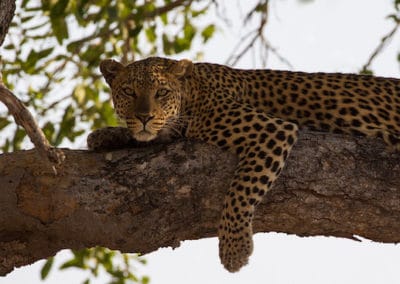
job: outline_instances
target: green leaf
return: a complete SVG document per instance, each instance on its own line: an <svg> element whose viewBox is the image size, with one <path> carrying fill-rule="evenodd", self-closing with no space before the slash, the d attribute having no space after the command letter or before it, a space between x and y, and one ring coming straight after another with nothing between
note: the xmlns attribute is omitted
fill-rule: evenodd
<svg viewBox="0 0 400 284"><path fill-rule="evenodd" d="M107 15L110 21L117 21L118 19L118 11L116 7L114 6L110 6L112 7L107 7Z"/></svg>
<svg viewBox="0 0 400 284"><path fill-rule="evenodd" d="M155 42L157 37L156 34L156 28L154 25L150 27L145 30L145 33L147 38L150 43L154 43Z"/></svg>
<svg viewBox="0 0 400 284"><path fill-rule="evenodd" d="M78 85L74 90L72 95L73 97L80 107L82 107L84 105L86 98L86 90L84 86L82 85Z"/></svg>
<svg viewBox="0 0 400 284"><path fill-rule="evenodd" d="M12 43L9 44L5 46L3 46L4 49L9 50L14 50L15 48L14 44Z"/></svg>
<svg viewBox="0 0 400 284"><path fill-rule="evenodd" d="M22 62L21 66L24 71L29 74L34 75L38 73L35 67L38 61L39 60L46 57L52 53L53 49L53 47L51 47L38 52L36 52L33 48L30 52L27 57L25 61Z"/></svg>
<svg viewBox="0 0 400 284"><path fill-rule="evenodd" d="M53 138L52 140L55 130L54 124L52 122L48 122L43 126L42 130L43 128L43 133L44 133L47 139L53 143Z"/></svg>
<svg viewBox="0 0 400 284"><path fill-rule="evenodd" d="M184 35L185 39L191 42L191 41L195 35L196 34L196 30L193 25L189 22L187 22L184 27Z"/></svg>
<svg viewBox="0 0 400 284"><path fill-rule="evenodd" d="M68 29L67 24L65 20L65 17L54 16L50 18L51 24L51 26L58 42L60 44L62 44L63 40L69 37Z"/></svg>
<svg viewBox="0 0 400 284"><path fill-rule="evenodd" d="M49 11L51 6L51 0L41 0L42 8L44 11Z"/></svg>
<svg viewBox="0 0 400 284"><path fill-rule="evenodd" d="M86 61L89 65L91 67L97 66L99 65L100 57L104 52L104 45L100 44L92 44L94 45L89 45L85 52L82 52L84 53L80 55L81 59Z"/></svg>
<svg viewBox="0 0 400 284"><path fill-rule="evenodd" d="M64 114L62 118L59 131L56 137L54 142L55 146L57 146L62 142L63 138L67 137L71 137L72 133L73 135L73 130L75 126L76 120L75 116L74 109L70 104L65 110Z"/></svg>
<svg viewBox="0 0 400 284"><path fill-rule="evenodd" d="M163 51L166 55L170 55L173 54L173 47L172 43L169 39L167 34L164 33L162 36L163 47Z"/></svg>
<svg viewBox="0 0 400 284"><path fill-rule="evenodd" d="M69 0L58 0L51 8L50 13L50 17L56 17L63 16L66 8L68 6Z"/></svg>
<svg viewBox="0 0 400 284"><path fill-rule="evenodd" d="M132 38L136 38L142 30L143 26L144 25L139 25L134 28L129 30L129 32L128 32L130 37Z"/></svg>
<svg viewBox="0 0 400 284"><path fill-rule="evenodd" d="M10 122L10 121L3 117L0 117L0 130L4 128L11 123Z"/></svg>
<svg viewBox="0 0 400 284"><path fill-rule="evenodd" d="M82 44L83 43L79 40L77 41L72 42L67 45L67 51L71 53L76 53L81 46Z"/></svg>
<svg viewBox="0 0 400 284"><path fill-rule="evenodd" d="M4 146L2 148L3 152L9 152L11 144L9 139L6 139Z"/></svg>
<svg viewBox="0 0 400 284"><path fill-rule="evenodd" d="M32 49L28 55L26 61L22 63L22 69L29 74L34 74L34 68L36 64L39 59L38 53L34 50Z"/></svg>
<svg viewBox="0 0 400 284"><path fill-rule="evenodd" d="M125 2L127 3L119 2L118 9L119 15L117 16L121 19L126 19L132 12L132 8L130 4L131 3Z"/></svg>
<svg viewBox="0 0 400 284"><path fill-rule="evenodd" d="M79 268L86 269L83 258L78 256L75 256L74 258L62 264L59 268L61 270L63 270L67 268L74 267Z"/></svg>
<svg viewBox="0 0 400 284"><path fill-rule="evenodd" d="M16 131L12 141L13 149L14 150L19 150L21 148L21 144L26 135L26 133L22 128L18 127Z"/></svg>
<svg viewBox="0 0 400 284"><path fill-rule="evenodd" d="M49 257L44 265L41 270L41 279L44 280L45 280L49 273L53 265L54 261L54 257Z"/></svg>
<svg viewBox="0 0 400 284"><path fill-rule="evenodd" d="M195 18L201 15L203 15L208 11L208 7L206 6L205 8L198 10L192 10L191 13L193 18Z"/></svg>
<svg viewBox="0 0 400 284"><path fill-rule="evenodd" d="M203 43L206 43L213 35L215 31L215 25L213 24L208 25L206 28L203 29L203 30L201 34L201 35L203 38Z"/></svg>
<svg viewBox="0 0 400 284"><path fill-rule="evenodd" d="M142 276L141 283L144 284L149 284L150 282L150 278L148 276L144 276L143 278Z"/></svg>
<svg viewBox="0 0 400 284"><path fill-rule="evenodd" d="M21 23L24 23L30 21L33 17L34 19L34 15L29 15L27 16L22 16L21 19Z"/></svg>
<svg viewBox="0 0 400 284"><path fill-rule="evenodd" d="M168 14L166 13L164 13L160 15L161 20L164 25L166 26L168 23Z"/></svg>
<svg viewBox="0 0 400 284"><path fill-rule="evenodd" d="M173 43L173 49L175 53L180 53L186 50L190 49L191 42L188 39L184 38L176 38L174 42Z"/></svg>
<svg viewBox="0 0 400 284"><path fill-rule="evenodd" d="M400 9L400 0L395 0L394 2L395 8L398 12Z"/></svg>
<svg viewBox="0 0 400 284"><path fill-rule="evenodd" d="M54 47L51 47L40 51L37 53L37 57L40 59L44 58L51 54L52 50L53 52Z"/></svg>
<svg viewBox="0 0 400 284"><path fill-rule="evenodd" d="M21 8L26 8L26 6L29 1L30 0L23 0L21 4Z"/></svg>

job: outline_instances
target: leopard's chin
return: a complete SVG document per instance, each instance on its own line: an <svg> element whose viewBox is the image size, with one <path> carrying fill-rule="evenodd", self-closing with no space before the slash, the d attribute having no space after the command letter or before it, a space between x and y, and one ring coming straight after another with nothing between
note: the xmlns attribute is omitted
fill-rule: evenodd
<svg viewBox="0 0 400 284"><path fill-rule="evenodd" d="M157 134L152 133L146 130L143 130L139 132L133 134L133 136L137 141L144 142L148 142L156 138L157 136Z"/></svg>

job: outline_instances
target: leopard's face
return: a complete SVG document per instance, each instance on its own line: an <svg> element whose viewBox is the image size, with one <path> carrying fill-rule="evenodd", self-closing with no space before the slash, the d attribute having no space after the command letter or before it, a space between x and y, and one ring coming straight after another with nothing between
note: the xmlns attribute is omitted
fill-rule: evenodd
<svg viewBox="0 0 400 284"><path fill-rule="evenodd" d="M179 124L179 117L181 108L182 98L185 94L181 80L190 70L192 63L186 60L177 61L160 58L150 58L143 60L134 62L126 66L112 60L106 60L101 63L100 67L102 72L112 91L112 98L117 115L126 122L127 127L131 130L131 134L136 140L145 142L150 141L159 136L167 136L173 133L177 129L176 124Z"/></svg>

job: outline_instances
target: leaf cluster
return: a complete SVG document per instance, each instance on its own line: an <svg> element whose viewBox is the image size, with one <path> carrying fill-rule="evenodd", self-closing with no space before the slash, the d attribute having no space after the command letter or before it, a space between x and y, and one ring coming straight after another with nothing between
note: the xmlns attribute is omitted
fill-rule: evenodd
<svg viewBox="0 0 400 284"><path fill-rule="evenodd" d="M89 284L91 278L96 278L102 270L105 272L111 277L110 284L120 284L131 283L148 284L150 280L148 276L138 276L134 274L135 268L134 263L145 264L147 261L135 254L123 254L118 251L109 250L109 249L101 247L94 247L96 248L77 250L72 251L72 258L60 265L59 269L64 270L70 268L75 268L87 271L90 271L91 276L84 280L83 284ZM41 279L44 280L48 277L49 273L54 265L54 257L47 258L47 260L41 270Z"/></svg>
<svg viewBox="0 0 400 284"><path fill-rule="evenodd" d="M113 112L108 91L97 68L101 60L113 57L125 63L146 56L164 54L170 55L188 51L195 40L206 42L214 35L215 27L213 23L204 24L200 21L214 1L175 0L145 1L110 0L93 1L71 0L49 0L33 1L23 0L18 8L2 52L1 65L3 80L8 88L12 89L39 118L39 123L51 144L58 146L66 142L73 142L89 130L109 125L117 125L118 121ZM12 134L0 143L3 152L19 149L25 137L25 132L13 126L12 119L1 114L0 123L0 130L7 130Z"/></svg>

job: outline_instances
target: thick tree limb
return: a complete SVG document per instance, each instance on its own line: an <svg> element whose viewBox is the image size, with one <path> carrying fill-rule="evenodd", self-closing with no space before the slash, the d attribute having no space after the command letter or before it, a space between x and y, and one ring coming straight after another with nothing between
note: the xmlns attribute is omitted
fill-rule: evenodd
<svg viewBox="0 0 400 284"><path fill-rule="evenodd" d="M127 252L138 252L147 253L166 246L178 247L181 240L194 239L215 236L224 193L228 186L236 163L235 157L212 146L189 141L183 141L171 145L137 149L128 149L105 153L92 153L87 151L65 150L66 160L59 169L59 175L54 176L32 150L0 155L0 274L4 275L12 270L14 266L21 266L51 255L64 248L75 249L99 245ZM382 242L400 242L400 154L386 152L380 140L345 137L313 133L302 133L300 141L296 146L283 173L263 204L258 207L254 225L256 232L278 231L304 236L327 235L354 239L359 236Z"/></svg>

